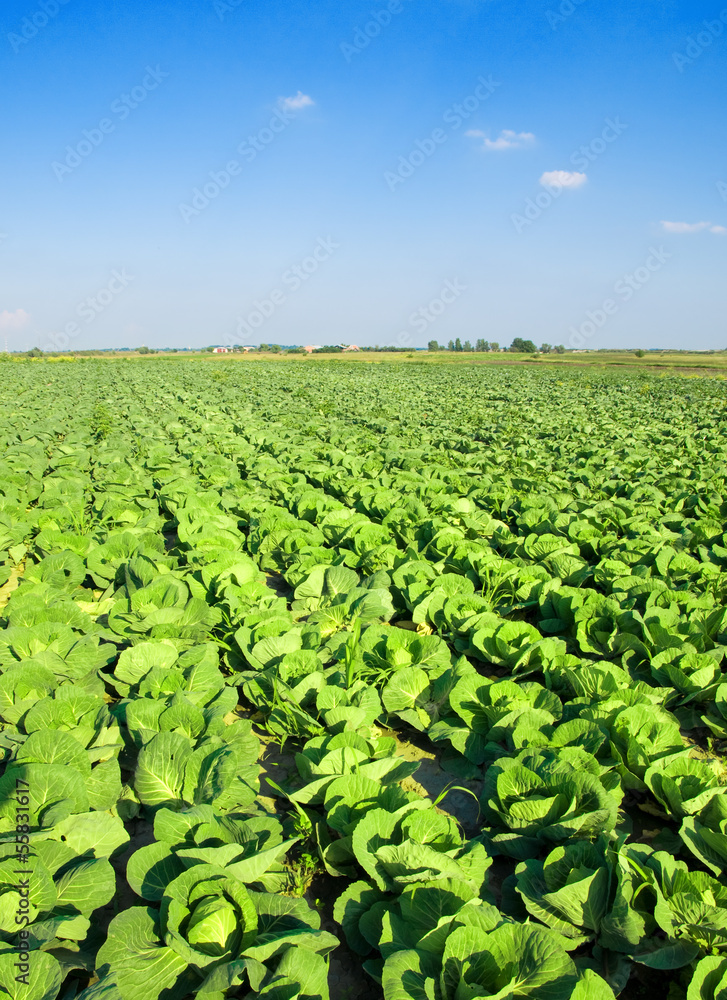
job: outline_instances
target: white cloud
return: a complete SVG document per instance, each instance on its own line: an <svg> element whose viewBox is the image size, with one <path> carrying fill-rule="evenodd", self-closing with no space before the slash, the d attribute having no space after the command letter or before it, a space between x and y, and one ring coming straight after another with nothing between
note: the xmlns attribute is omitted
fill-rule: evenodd
<svg viewBox="0 0 727 1000"><path fill-rule="evenodd" d="M702 221L694 223L662 221L661 224L665 232L673 234L691 234L707 230L712 233L718 235L723 235L727 234L727 228L720 225L715 225L707 221Z"/></svg>
<svg viewBox="0 0 727 1000"><path fill-rule="evenodd" d="M30 319L29 314L23 309L18 309L13 312L6 310L0 312L0 329L19 329L27 325Z"/></svg>
<svg viewBox="0 0 727 1000"><path fill-rule="evenodd" d="M493 140L486 133L479 130L468 130L465 134L470 137L483 139L483 148L497 151L522 148L535 143L535 134L528 132L522 132L518 133L512 130L506 129L501 131L498 137Z"/></svg>
<svg viewBox="0 0 727 1000"><path fill-rule="evenodd" d="M279 106L282 110L293 111L302 109L311 106L315 104L314 100L309 96L299 91L296 95L289 97L281 97L278 102Z"/></svg>
<svg viewBox="0 0 727 1000"><path fill-rule="evenodd" d="M676 234L681 234L694 233L709 228L710 223L705 221L694 223L664 221L662 220L661 224L665 232Z"/></svg>
<svg viewBox="0 0 727 1000"><path fill-rule="evenodd" d="M546 187L577 188L581 186L587 182L587 175L584 173L559 170L545 172L540 178L540 184Z"/></svg>

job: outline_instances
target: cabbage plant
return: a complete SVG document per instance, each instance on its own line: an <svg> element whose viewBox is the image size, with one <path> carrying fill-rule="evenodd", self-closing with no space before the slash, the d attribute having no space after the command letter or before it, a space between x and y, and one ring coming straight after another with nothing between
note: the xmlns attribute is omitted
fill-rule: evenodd
<svg viewBox="0 0 727 1000"><path fill-rule="evenodd" d="M707 956L697 963L694 973L690 981L687 993L687 1000L727 1000L727 959L719 956Z"/></svg>
<svg viewBox="0 0 727 1000"><path fill-rule="evenodd" d="M529 859L517 866L516 873L516 887L529 914L569 940L567 946L569 950L597 936L603 918L608 911L613 873L605 854L604 839L596 843L581 841L559 846L549 853L545 860Z"/></svg>
<svg viewBox="0 0 727 1000"><path fill-rule="evenodd" d="M398 951L388 957L385 963L382 977L385 1000L418 1000L425 997L440 1000L459 1000L480 997L527 997L537 1000L610 1000L615 996L605 980L590 970L581 974L563 946L563 939L551 931L532 924L507 922L494 908L464 907L454 920L447 923L428 949Z"/></svg>
<svg viewBox="0 0 727 1000"><path fill-rule="evenodd" d="M464 840L455 820L430 808L418 809L398 815L382 809L372 809L357 823L352 835L352 847L354 855L361 866L380 888L396 892L415 882L430 882L446 878L458 880L478 892L482 889L491 860L483 844L476 840Z"/></svg>
<svg viewBox="0 0 727 1000"><path fill-rule="evenodd" d="M323 957L339 944L333 935L320 930L320 917L303 901L265 893L254 893L220 867L202 864L182 874L166 885L159 910L149 907L131 907L114 918L109 926L107 938L97 954L96 969L100 979L115 984L124 1000L145 1000L156 995L175 1000L191 993L222 997L241 986L260 992L278 976L294 980L298 985L297 993L305 993L310 982L313 995L320 993L321 979L325 985Z"/></svg>
<svg viewBox="0 0 727 1000"><path fill-rule="evenodd" d="M128 861L126 872L129 884L139 896L148 901L157 902L162 898L166 884L189 868L199 864L212 864L226 869L227 873L247 885L260 885L267 891L277 891L287 883L287 873L282 861L287 851L299 838L284 840L280 822L272 816L248 816L232 813L221 814L209 805L200 805L178 813L168 809L159 809L154 818L155 842L139 848Z"/></svg>
<svg viewBox="0 0 727 1000"><path fill-rule="evenodd" d="M715 879L703 872L690 871L685 863L639 844L612 846L603 838L595 844L581 843L562 846L551 852L544 862L529 860L519 866L516 873L517 889L529 914L571 940L570 949L588 941L596 941L604 955L617 953L654 968L675 969L687 965L700 955L727 950L727 890Z"/></svg>
<svg viewBox="0 0 727 1000"><path fill-rule="evenodd" d="M670 757L658 760L645 772L644 781L669 816L680 818L700 812L713 796L720 793L724 787L717 772L716 766L695 758L681 756L674 758Z"/></svg>
<svg viewBox="0 0 727 1000"><path fill-rule="evenodd" d="M684 818L679 832L682 839L691 852L716 875L721 876L727 871L727 791L723 791L713 796L696 815L689 815Z"/></svg>
<svg viewBox="0 0 727 1000"><path fill-rule="evenodd" d="M720 683L714 695L714 699L707 712L703 717L703 721L719 739L727 739L727 683Z"/></svg>
<svg viewBox="0 0 727 1000"><path fill-rule="evenodd" d="M611 749L618 762L617 766L625 788L642 791L646 788L644 780L647 769L656 762L688 756L689 751L682 739L678 723L671 714L662 709L638 705L624 710L615 717L610 727Z"/></svg>
<svg viewBox="0 0 727 1000"><path fill-rule="evenodd" d="M337 778L352 773L378 781L383 785L400 781L414 774L419 767L418 763L404 760L396 754L396 741L388 736L370 740L350 730L341 733L309 739L300 752L295 755L295 762L303 785L290 794L291 800L303 804L322 804L327 787Z"/></svg>
<svg viewBox="0 0 727 1000"><path fill-rule="evenodd" d="M524 750L514 758L502 758L487 769L481 801L485 819L484 836L493 851L521 860L537 856L543 848L575 839L593 840L601 833L612 831L616 825L622 793L617 775L600 766L590 754L580 748L568 747L558 750Z"/></svg>

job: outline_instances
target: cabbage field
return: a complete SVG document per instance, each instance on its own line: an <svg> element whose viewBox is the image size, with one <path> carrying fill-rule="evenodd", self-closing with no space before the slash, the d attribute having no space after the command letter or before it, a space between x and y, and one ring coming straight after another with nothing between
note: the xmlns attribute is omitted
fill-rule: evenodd
<svg viewBox="0 0 727 1000"><path fill-rule="evenodd" d="M726 1000L727 990L727 683L723 674L727 634L727 398L723 379L420 363L264 362L156 359L4 363L0 393L0 998L23 1000L170 1000L260 997L269 1000L463 1000L526 997L536 1000Z"/></svg>

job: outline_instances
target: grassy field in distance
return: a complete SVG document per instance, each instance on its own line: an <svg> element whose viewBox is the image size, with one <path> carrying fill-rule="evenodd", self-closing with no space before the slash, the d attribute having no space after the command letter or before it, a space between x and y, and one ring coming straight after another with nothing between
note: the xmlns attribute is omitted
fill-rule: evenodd
<svg viewBox="0 0 727 1000"><path fill-rule="evenodd" d="M727 352L713 353L647 353L641 358L636 356L633 351L593 352L540 355L536 356L505 352L492 352L488 353L466 352L457 353L445 351L375 352L341 353L307 355L266 352L233 353L213 355L203 352L171 356L207 359L224 363L274 361L308 364L324 361L363 363L380 362L500 366L525 365L551 370L563 367L627 368L635 371L644 370L657 374L659 370L692 371L710 373L727 373Z"/></svg>

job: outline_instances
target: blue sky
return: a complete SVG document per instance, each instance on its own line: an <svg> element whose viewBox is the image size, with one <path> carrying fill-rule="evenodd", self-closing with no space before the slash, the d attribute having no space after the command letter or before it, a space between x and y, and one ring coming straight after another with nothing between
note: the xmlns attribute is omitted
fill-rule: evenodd
<svg viewBox="0 0 727 1000"><path fill-rule="evenodd" d="M178 5L121 0L4 0L0 38L0 77L5 98L5 150L2 161L0 333L12 351L40 347L176 346L268 342L426 345L428 340L484 338L507 346L515 336L574 347L726 347L724 266L727 247L727 120L724 114L727 22L719 3L592 0L346 0L190 0Z"/></svg>

